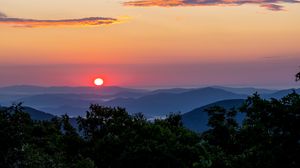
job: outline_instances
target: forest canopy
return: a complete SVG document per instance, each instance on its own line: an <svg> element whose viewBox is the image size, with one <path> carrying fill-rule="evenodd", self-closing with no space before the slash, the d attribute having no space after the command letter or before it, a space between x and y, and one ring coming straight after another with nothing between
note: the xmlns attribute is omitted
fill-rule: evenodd
<svg viewBox="0 0 300 168"><path fill-rule="evenodd" d="M209 117L208 125L210 129L200 134L187 129L183 126L180 114L171 114L165 119L158 119L149 122L142 113L131 115L123 108L115 108L105 107L95 104L91 105L85 117L76 118L76 128L74 128L73 119L66 115L49 120L41 121L31 119L28 113L24 111L20 105L15 105L9 108L1 109L0 116L0 167L60 168L67 167L73 168L128 167L143 167L147 168L162 167L176 168L193 167L227 168L256 167L271 168L276 167L295 168L300 167L299 159L300 153L300 96L294 92L279 100L273 99L268 100L262 99L257 93L249 97L240 109L225 109L221 107L213 107L207 110ZM238 123L235 118L238 113L244 113L245 117L242 123Z"/></svg>

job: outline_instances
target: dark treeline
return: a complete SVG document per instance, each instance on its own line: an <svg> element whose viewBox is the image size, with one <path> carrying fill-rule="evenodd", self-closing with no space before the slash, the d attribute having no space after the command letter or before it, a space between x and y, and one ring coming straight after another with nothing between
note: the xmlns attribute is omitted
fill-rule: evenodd
<svg viewBox="0 0 300 168"><path fill-rule="evenodd" d="M221 107L215 107L208 109L210 129L200 134L191 131L183 127L180 115L172 114L165 119L158 119L152 122L148 121L142 114L130 115L122 108L110 108L92 104L85 117L77 119L78 130L73 128L67 115L47 121L33 121L28 114L22 111L22 107L17 105L0 111L0 167L41 168L62 168L66 167L75 168L111 168L126 167L153 168L157 167L174 168L194 167L205 168L272 168L276 167L289 168L300 168L300 95L293 93L279 100L265 100L256 94L248 98L241 109L231 109L227 110ZM246 114L242 124L238 124L234 116L240 111Z"/></svg>

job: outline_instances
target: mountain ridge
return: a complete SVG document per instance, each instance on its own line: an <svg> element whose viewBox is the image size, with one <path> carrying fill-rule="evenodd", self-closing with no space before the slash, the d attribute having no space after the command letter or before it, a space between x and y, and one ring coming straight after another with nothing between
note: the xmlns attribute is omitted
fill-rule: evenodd
<svg viewBox="0 0 300 168"><path fill-rule="evenodd" d="M229 100L224 100L215 102L201 107L196 108L186 113L182 114L182 121L185 127L186 127L191 130L198 132L202 132L207 130L209 128L207 124L208 122L208 115L206 111L205 110L210 108L214 106L218 106L222 107L226 109L235 108L237 109L244 103L245 99L227 99ZM241 114L238 114L237 117L238 121L241 121Z"/></svg>

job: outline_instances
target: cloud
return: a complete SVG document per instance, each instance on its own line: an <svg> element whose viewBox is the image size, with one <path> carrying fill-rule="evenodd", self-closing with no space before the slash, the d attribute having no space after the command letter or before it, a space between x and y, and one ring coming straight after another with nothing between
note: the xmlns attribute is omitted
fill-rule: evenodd
<svg viewBox="0 0 300 168"><path fill-rule="evenodd" d="M50 20L44 20L34 19L14 18L8 17L4 14L0 12L0 24L10 25L20 27L45 27L64 26L93 26L106 25L115 23L119 22L119 20L114 18L96 17L92 17L76 19L70 19Z"/></svg>
<svg viewBox="0 0 300 168"><path fill-rule="evenodd" d="M7 17L5 14L0 12L0 18L3 18Z"/></svg>
<svg viewBox="0 0 300 168"><path fill-rule="evenodd" d="M274 4L264 4L260 5L260 6L265 8L269 10L278 11L279 11L283 10L283 6L278 5Z"/></svg>
<svg viewBox="0 0 300 168"><path fill-rule="evenodd" d="M279 11L283 10L283 6L279 5L276 4L279 3L299 3L300 1L296 0L138 0L136 1L128 1L123 4L126 6L136 6L145 7L150 6L169 7L190 6L232 6L236 5L237 6L247 4L257 4L269 10L275 11Z"/></svg>

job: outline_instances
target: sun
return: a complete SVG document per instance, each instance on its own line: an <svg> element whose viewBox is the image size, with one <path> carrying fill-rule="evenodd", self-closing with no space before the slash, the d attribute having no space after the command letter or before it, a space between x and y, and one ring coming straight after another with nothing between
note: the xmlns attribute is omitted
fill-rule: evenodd
<svg viewBox="0 0 300 168"><path fill-rule="evenodd" d="M94 83L96 86L100 86L103 85L104 81L104 80L100 78L96 78L94 81Z"/></svg>

